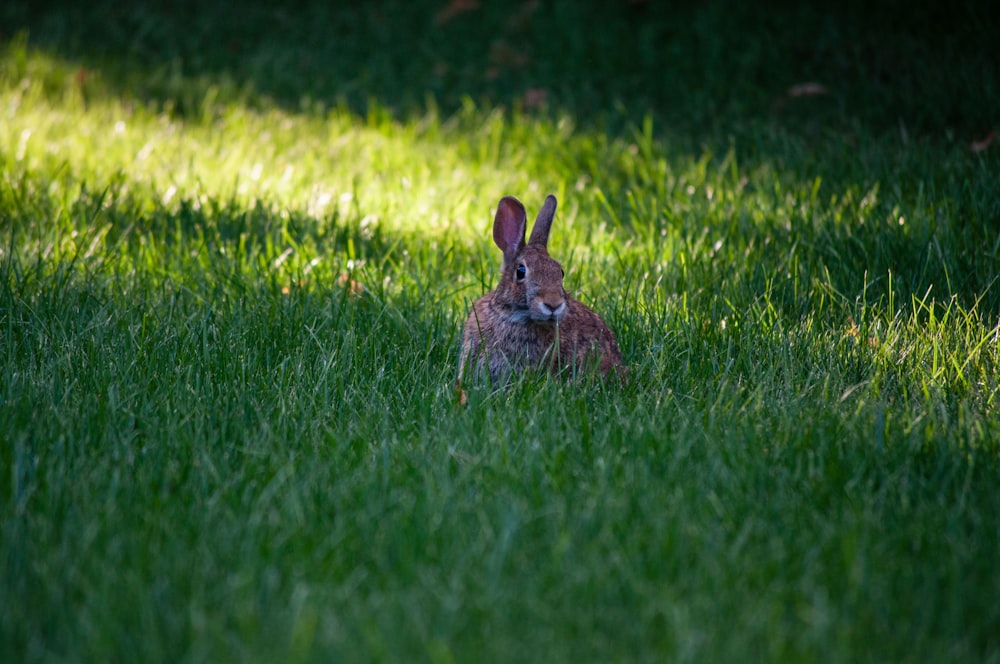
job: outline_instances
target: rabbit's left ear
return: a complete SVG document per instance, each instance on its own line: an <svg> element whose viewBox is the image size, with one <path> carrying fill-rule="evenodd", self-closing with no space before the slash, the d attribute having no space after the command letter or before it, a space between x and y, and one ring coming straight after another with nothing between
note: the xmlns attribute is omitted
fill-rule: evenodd
<svg viewBox="0 0 1000 664"><path fill-rule="evenodd" d="M548 237L553 220L557 205L557 200L554 195L549 194L546 198L545 202L535 221L529 241L529 244L547 246Z"/></svg>
<svg viewBox="0 0 1000 664"><path fill-rule="evenodd" d="M524 207L515 197L506 196L499 201L494 223L493 234L495 243L503 252L505 261L512 261L524 244L526 224L526 212Z"/></svg>

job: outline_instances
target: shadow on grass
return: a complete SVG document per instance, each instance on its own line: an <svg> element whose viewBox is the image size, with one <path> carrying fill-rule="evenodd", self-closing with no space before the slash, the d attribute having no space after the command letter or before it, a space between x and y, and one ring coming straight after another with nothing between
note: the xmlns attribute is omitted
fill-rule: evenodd
<svg viewBox="0 0 1000 664"><path fill-rule="evenodd" d="M659 126L698 145L724 149L733 135L755 130L756 122L777 122L807 133L861 125L874 132L895 131L942 136L956 132L961 140L975 140L991 129L1000 100L1000 61L990 55L1000 26L988 0L912 5L891 0L874 3L743 3L726 1L666 3L649 0L619 0L585 4L569 0L490 3L431 0L424 1L245 3L237 11L227 2L145 1L132 4L11 1L0 11L1 41L26 30L33 46L80 63L82 75L98 70L119 94L167 105L180 114L199 113L202 99L192 87L221 86L252 101L265 98L292 110L343 105L363 115L372 99L402 117L421 113L431 99L449 114L468 96L487 105L559 109L583 123L592 121L614 130L615 119L655 116Z"/></svg>

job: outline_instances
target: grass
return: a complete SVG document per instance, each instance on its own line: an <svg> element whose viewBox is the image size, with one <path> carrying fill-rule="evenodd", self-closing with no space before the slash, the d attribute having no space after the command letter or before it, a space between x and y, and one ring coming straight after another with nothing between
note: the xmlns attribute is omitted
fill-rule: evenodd
<svg viewBox="0 0 1000 664"><path fill-rule="evenodd" d="M436 4L384 2L353 10L305 3L293 11L252 4L237 17L211 2L185 19L153 2L126 9L14 3L1 10L0 109L0 660L7 661L622 661L999 661L998 366L1000 359L1000 173L996 145L971 151L996 123L998 66L989 57L994 13L973 2L897 13L890 2L856 16L849 7L752 12L718 2L668 10L654 3L523 3L506 16L498 4L451 16ZM614 328L633 374L625 389L531 377L498 394L471 384L466 408L453 393L460 328L470 302L493 285L500 258L489 238L492 208L508 192L535 210L550 190L561 199L550 248L566 267L568 286ZM829 94L788 97L790 85L821 82Z"/></svg>

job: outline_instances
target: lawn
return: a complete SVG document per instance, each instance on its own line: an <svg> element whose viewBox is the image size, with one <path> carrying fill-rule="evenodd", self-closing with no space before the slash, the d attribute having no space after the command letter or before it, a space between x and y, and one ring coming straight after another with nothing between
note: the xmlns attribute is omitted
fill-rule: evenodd
<svg viewBox="0 0 1000 664"><path fill-rule="evenodd" d="M0 13L0 661L357 661L1000 662L1000 283L1000 66L994 42L1000 23L988 2L787 7L781 3L513 2L250 3L235 13L228 3L31 3L13 0ZM500 390L469 383L464 406L454 392L462 324L470 303L495 285L501 258L490 232L499 197L516 194L534 215L548 192L560 199L549 248L566 269L566 286L614 329L631 372L627 385L529 375Z"/></svg>

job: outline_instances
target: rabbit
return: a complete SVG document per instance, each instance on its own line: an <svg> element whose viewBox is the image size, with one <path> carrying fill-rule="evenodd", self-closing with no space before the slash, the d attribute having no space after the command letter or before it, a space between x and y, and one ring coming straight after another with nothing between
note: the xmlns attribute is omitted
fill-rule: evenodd
<svg viewBox="0 0 1000 664"><path fill-rule="evenodd" d="M496 384L528 369L539 367L575 375L582 369L596 367L601 375L627 379L627 372L615 336L598 315L582 303L570 297L563 287L564 272L559 263L548 255L547 242L557 205L555 196L549 195L537 217L529 241L525 243L527 219L524 206L515 197L507 196L500 200L494 221L493 239L504 254L500 280L495 289L474 302L464 327L458 383L460 387L464 372L471 371L477 379L487 373L492 383Z"/></svg>

